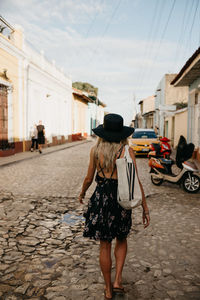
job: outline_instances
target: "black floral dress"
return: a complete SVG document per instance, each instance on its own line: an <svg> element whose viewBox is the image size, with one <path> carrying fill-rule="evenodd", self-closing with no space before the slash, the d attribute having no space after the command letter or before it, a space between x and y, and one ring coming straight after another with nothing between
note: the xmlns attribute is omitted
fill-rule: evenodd
<svg viewBox="0 0 200 300"><path fill-rule="evenodd" d="M118 183L117 179L102 177L97 173L96 178L97 185L95 190L92 196L89 201L87 210L84 214L85 219L85 226L83 236L86 237L97 240L103 240L111 242L115 238L121 240L127 237L129 233L132 223L131 214L131 210L125 210L118 204L117 199L117 189Z"/></svg>

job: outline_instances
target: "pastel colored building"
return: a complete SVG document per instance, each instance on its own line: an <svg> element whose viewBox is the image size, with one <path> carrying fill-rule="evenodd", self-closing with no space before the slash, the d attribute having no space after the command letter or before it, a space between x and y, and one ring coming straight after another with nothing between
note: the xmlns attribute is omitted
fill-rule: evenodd
<svg viewBox="0 0 200 300"><path fill-rule="evenodd" d="M63 71L55 66L55 62L51 62L46 59L43 52L39 52L33 49L24 39L23 30L18 26L13 27L4 19L0 16L0 25L4 28L0 34L0 114L3 118L0 122L0 155L3 156L30 149L30 134L34 124L38 124L40 119L45 127L46 141L46 145L55 145L71 140L72 130L72 82L70 77L65 75Z"/></svg>
<svg viewBox="0 0 200 300"><path fill-rule="evenodd" d="M92 100L91 100L86 92L73 88L72 93L73 97L72 104L72 131L73 139L78 139L81 137L87 137L90 133L89 129L90 125L89 103L92 103Z"/></svg>
<svg viewBox="0 0 200 300"><path fill-rule="evenodd" d="M88 104L89 106L89 126L88 130L89 135L93 135L92 129L96 127L100 124L103 124L103 121L105 113L105 109L106 105L97 98L96 100L93 100L93 102Z"/></svg>
<svg viewBox="0 0 200 300"><path fill-rule="evenodd" d="M50 62L46 59L43 52L38 52L32 49L32 47L25 43L24 50L26 54L25 75L25 90L24 90L26 99L25 116L25 125L26 141L30 140L30 133L33 125L38 123L40 119L45 127L46 143L55 145L63 143L66 141L71 139L72 129L71 123L72 113L72 82L70 77L65 75L63 71L55 66L55 61ZM29 143L27 143L27 150L29 146Z"/></svg>
<svg viewBox="0 0 200 300"><path fill-rule="evenodd" d="M0 34L0 116L2 117L0 123L0 157L18 152L23 151L24 147L23 141L25 136L24 120L25 116L24 114L25 104L25 96L23 92L25 82L24 81L24 67L25 55L23 51L24 40L22 31L18 27L14 28L1 17L0 18L0 24L3 29Z"/></svg>
<svg viewBox="0 0 200 300"><path fill-rule="evenodd" d="M153 128L154 123L154 119L155 103L155 96L153 95L144 99L139 102L140 107L140 111L142 118L142 124L140 124L142 128Z"/></svg>
<svg viewBox="0 0 200 300"><path fill-rule="evenodd" d="M171 140L171 143L174 148L178 145L178 142L181 134L182 135L187 139L187 126L188 110L186 106L185 108L181 109L178 110L170 114L166 115L165 120L164 132L164 136L165 136Z"/></svg>
<svg viewBox="0 0 200 300"><path fill-rule="evenodd" d="M170 136L168 128L164 128L167 123L165 123L165 119L170 117L171 116L176 112L177 108L177 103L183 103L187 104L188 98L188 87L180 87L176 88L170 84L177 74L165 74L159 83L156 90L155 95L155 104L154 123L154 127L157 126L159 127L159 134L162 136L166 135ZM171 134L171 139L172 147L174 144L174 134L175 133ZM185 133L185 130L187 126L187 124L182 124L181 127ZM176 128L172 126L176 131L178 129Z"/></svg>
<svg viewBox="0 0 200 300"><path fill-rule="evenodd" d="M171 83L176 88L185 87L189 88L188 95L188 108L187 129L187 138L188 142L195 143L197 158L200 162L200 46L192 56L191 56Z"/></svg>

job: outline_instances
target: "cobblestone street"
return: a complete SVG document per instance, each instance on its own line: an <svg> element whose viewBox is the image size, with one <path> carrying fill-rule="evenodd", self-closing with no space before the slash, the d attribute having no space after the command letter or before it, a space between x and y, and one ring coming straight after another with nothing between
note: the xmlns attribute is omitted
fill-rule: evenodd
<svg viewBox="0 0 200 300"><path fill-rule="evenodd" d="M82 213L85 208L87 200L92 194L95 184L90 187L83 207L78 203L77 198L86 172L90 149L93 144L93 140L75 145L71 147L50 153L42 155L34 153L35 157L18 163L0 167L0 299L5 300L29 299L36 300L63 300L78 299L99 300L104 298L103 293L104 286L98 260L99 242L91 241L82 237L83 223ZM200 193L193 195L186 193L178 186L165 183L158 187L151 184L147 158L137 158L141 181L143 182L144 187L151 214L151 225L144 231L142 223L142 211L140 207L133 211L133 225L128 240L128 254L124 270L124 283L127 293L123 296L114 296L113 299L148 300L168 300L172 299L185 300L195 300L200 299L200 263L199 259L200 239L200 223L199 219ZM113 276L115 267L113 258Z"/></svg>

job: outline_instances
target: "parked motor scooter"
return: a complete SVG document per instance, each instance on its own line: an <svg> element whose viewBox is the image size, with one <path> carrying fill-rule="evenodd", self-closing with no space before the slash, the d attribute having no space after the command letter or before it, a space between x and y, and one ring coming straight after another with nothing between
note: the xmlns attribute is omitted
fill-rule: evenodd
<svg viewBox="0 0 200 300"><path fill-rule="evenodd" d="M149 158L154 157L162 157L168 159L169 159L172 151L171 152L171 147L169 143L170 140L168 138L164 137L160 139L160 143L152 143L150 146L150 151L148 155Z"/></svg>
<svg viewBox="0 0 200 300"><path fill-rule="evenodd" d="M196 167L194 163L190 161L188 161L192 156L194 149L194 143L187 144L185 138L181 135L178 144L176 158L176 162L171 159L152 157L150 158L149 163L151 176L151 180L153 184L158 186L162 184L164 180L173 183L182 185L185 191L189 193L195 193L199 191L200 187L200 177L193 173L199 173L199 171ZM180 171L177 175L173 174L171 167L175 163L179 169L180 167Z"/></svg>

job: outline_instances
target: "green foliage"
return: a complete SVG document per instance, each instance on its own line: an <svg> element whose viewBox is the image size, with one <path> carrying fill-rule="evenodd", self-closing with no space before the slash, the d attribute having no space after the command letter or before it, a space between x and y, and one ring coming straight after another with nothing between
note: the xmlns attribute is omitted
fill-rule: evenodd
<svg viewBox="0 0 200 300"><path fill-rule="evenodd" d="M73 84L72 82L72 87L73 87L80 90L90 93L96 96L98 95L98 88L97 88L90 84L85 82L74 82Z"/></svg>
<svg viewBox="0 0 200 300"><path fill-rule="evenodd" d="M182 109L188 106L188 104L184 102L177 102L173 104L176 105L176 110Z"/></svg>

